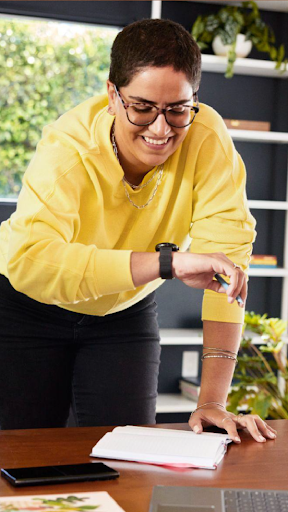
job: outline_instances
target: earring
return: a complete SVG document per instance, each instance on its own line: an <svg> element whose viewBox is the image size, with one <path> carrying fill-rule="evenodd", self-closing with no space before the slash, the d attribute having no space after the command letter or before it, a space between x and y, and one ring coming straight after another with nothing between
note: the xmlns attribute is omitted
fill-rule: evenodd
<svg viewBox="0 0 288 512"><path fill-rule="evenodd" d="M109 115L114 115L114 112L112 111L112 107L108 106L107 109L107 113L111 114Z"/></svg>

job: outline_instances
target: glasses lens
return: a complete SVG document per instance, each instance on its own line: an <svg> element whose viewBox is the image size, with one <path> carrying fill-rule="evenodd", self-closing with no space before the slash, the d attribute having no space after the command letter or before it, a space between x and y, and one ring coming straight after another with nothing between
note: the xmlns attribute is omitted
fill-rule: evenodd
<svg viewBox="0 0 288 512"><path fill-rule="evenodd" d="M147 105L138 104L136 105L132 105L128 107L126 111L127 111L128 118L132 123L140 126L142 125L146 125L150 124L156 119L157 115L157 110L155 107Z"/></svg>
<svg viewBox="0 0 288 512"><path fill-rule="evenodd" d="M194 112L191 108L187 106L179 105L180 106L176 106L171 109L167 110L166 115L167 122L171 125L175 127L183 127L189 125L192 121L194 117L195 113Z"/></svg>

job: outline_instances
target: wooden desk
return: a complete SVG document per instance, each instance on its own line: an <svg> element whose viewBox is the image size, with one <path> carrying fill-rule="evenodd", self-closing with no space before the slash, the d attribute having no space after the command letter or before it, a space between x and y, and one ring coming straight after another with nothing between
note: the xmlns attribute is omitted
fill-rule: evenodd
<svg viewBox="0 0 288 512"><path fill-rule="evenodd" d="M120 472L120 479L102 482L88 482L73 484L52 485L40 487L28 487L16 490L4 479L0 477L0 495L43 494L102 491L107 491L126 512L148 512L149 504L153 486L158 484L167 485L264 488L288 490L288 420L279 420L268 422L279 432L276 440L261 444L251 440L250 436L244 432L240 434L242 441L241 445L232 444L228 447L228 452L216 470L209 470L191 469L179 472L151 465L147 465L130 462L103 460L109 465ZM88 456L92 448L103 435L113 428L76 428L0 431L0 467L42 466L56 464L83 463L93 460ZM189 429L188 424L166 424L157 427Z"/></svg>

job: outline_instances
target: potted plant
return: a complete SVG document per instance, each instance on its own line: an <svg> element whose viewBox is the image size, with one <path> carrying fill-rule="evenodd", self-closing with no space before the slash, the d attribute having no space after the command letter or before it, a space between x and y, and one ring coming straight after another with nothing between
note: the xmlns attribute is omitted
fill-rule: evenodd
<svg viewBox="0 0 288 512"><path fill-rule="evenodd" d="M238 363L235 369L234 377L237 382L233 385L228 397L228 410L237 414L240 410L258 414L261 418L288 419L288 364L287 357L283 353L286 346L282 336L287 327L287 322L277 318L267 318L266 314L262 316L258 315L253 312L246 312L243 331L252 331L260 335L264 344L258 347L252 343L252 338L247 336L243 336L238 358Z"/></svg>
<svg viewBox="0 0 288 512"><path fill-rule="evenodd" d="M252 48L252 44L259 51L267 53L272 61L276 63L275 68L281 72L286 70L288 61L285 57L285 49L283 43L278 49L275 44L275 35L271 27L265 24L261 18L257 4L253 1L242 2L242 7L233 6L229 5L222 8L215 14L211 14L206 16L198 16L192 28L191 33L201 50L208 48L212 44L216 53L218 44L226 46L226 52L228 56L228 62L225 77L230 79L233 75L234 63L237 56L244 56L244 54L238 54L237 38L241 38L244 43Z"/></svg>

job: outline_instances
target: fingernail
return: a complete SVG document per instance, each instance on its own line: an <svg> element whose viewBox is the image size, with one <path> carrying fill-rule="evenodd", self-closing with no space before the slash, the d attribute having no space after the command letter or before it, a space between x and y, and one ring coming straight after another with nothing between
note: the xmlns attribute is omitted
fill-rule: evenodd
<svg viewBox="0 0 288 512"><path fill-rule="evenodd" d="M240 438L237 436L234 438L234 441L239 442L241 442Z"/></svg>
<svg viewBox="0 0 288 512"><path fill-rule="evenodd" d="M193 429L193 431L197 434L200 430L201 429L197 426L196 425Z"/></svg>
<svg viewBox="0 0 288 512"><path fill-rule="evenodd" d="M269 437L274 438L276 438L276 435L272 432L268 432Z"/></svg>
<svg viewBox="0 0 288 512"><path fill-rule="evenodd" d="M258 436L258 437L260 441L262 441L263 442L267 440L261 435Z"/></svg>
<svg viewBox="0 0 288 512"><path fill-rule="evenodd" d="M228 297L228 301L229 303L233 303L233 299L234 301L233 297Z"/></svg>

